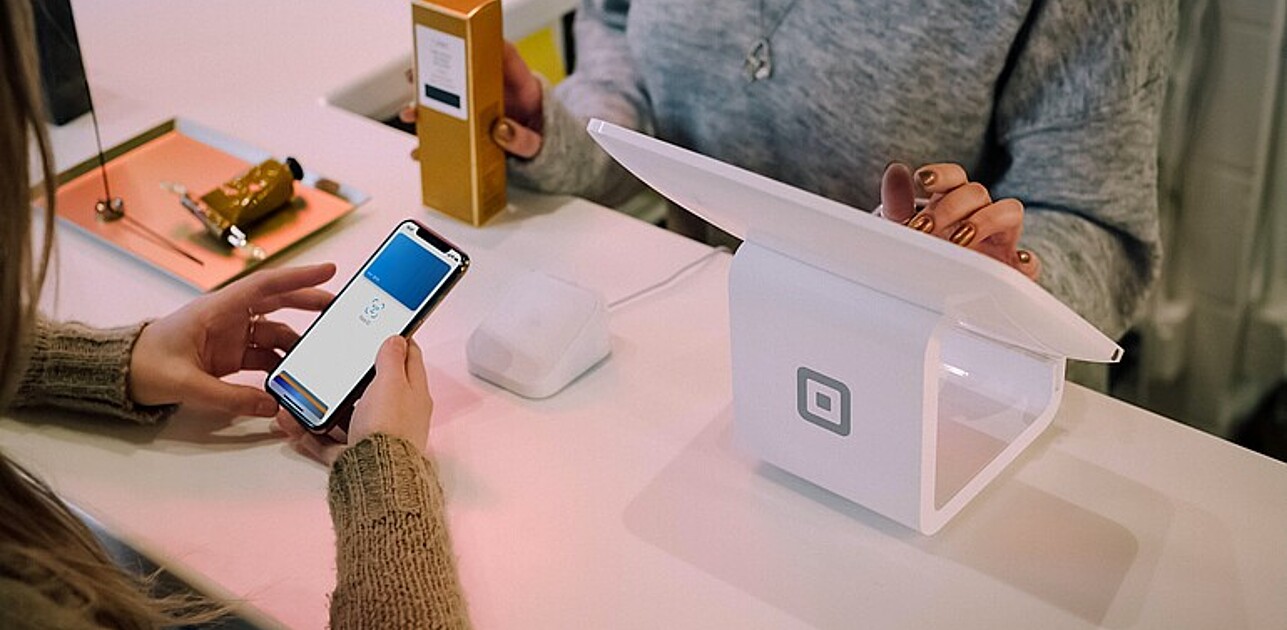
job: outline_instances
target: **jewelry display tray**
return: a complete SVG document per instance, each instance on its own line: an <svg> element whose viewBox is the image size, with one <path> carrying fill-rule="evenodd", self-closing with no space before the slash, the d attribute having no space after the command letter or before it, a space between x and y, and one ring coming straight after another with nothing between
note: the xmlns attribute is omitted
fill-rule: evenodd
<svg viewBox="0 0 1287 630"><path fill-rule="evenodd" d="M163 181L184 184L194 199L273 155L191 121L175 117L103 152L111 195L125 200L125 218L107 222L96 213L95 204L106 197L97 155L59 174L55 210L60 220L82 232L204 292L221 287L348 214L370 198L366 193L328 180L305 168L304 177L295 183L295 195L287 207L277 210L247 231L249 239L267 254L261 261L221 243L205 232L200 222L180 205L179 196L160 187ZM156 234L192 257L184 256L157 239ZM327 190L318 189L318 181L328 181Z"/></svg>

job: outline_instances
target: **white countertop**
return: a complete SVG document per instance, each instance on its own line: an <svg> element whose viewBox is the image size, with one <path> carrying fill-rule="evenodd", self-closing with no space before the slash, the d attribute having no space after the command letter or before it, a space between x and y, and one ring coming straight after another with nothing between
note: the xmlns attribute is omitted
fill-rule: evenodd
<svg viewBox="0 0 1287 630"><path fill-rule="evenodd" d="M473 378L464 370L463 341L517 270L536 268L603 291L611 300L653 283L709 251L706 247L583 201L513 192L514 211L477 230L421 209L417 166L406 157L415 139L320 102L321 97L407 54L409 39L406 3L241 1L75 3L108 146L174 114L194 119L373 194L358 212L286 257L289 264L332 260L349 275L399 218L415 216L457 243L474 258L470 274L416 336L425 349L436 407L431 443L447 492L452 533L472 616L480 628L640 627L1284 628L1287 613L1287 465L1073 385L1054 424L1013 466L936 537L926 538L751 458L732 444L726 285L729 257L717 256L669 287L612 313L613 357L563 392L543 402L526 401ZM134 427L49 412L0 420L0 445L128 542L199 587L233 599L260 624L323 628L334 569L333 539L325 502L326 471L267 435L264 420L219 421L184 413L160 427ZM59 235L58 278L46 295L45 308L59 317L109 325L165 314L196 292L83 236L64 229ZM55 133L60 165L84 160L93 143L81 121ZM511 10L536 11L542 1L506 2Z"/></svg>

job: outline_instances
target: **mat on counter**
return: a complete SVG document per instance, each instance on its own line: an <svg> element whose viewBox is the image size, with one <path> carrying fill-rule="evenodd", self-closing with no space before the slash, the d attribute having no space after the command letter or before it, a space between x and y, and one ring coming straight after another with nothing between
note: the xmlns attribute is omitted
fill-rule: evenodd
<svg viewBox="0 0 1287 630"><path fill-rule="evenodd" d="M179 197L161 187L162 182L180 182L194 199L272 155L185 119L172 119L106 151L108 185L113 196L125 200L125 219L103 221L94 208L105 194L97 155L60 175L55 208L59 218L93 237L205 292L230 282L350 212L369 198L365 193L320 177L306 168L304 179L295 182L295 196L289 204L249 230L248 238L266 252L266 259L254 260L244 252L222 244L205 232L201 223L180 205Z"/></svg>

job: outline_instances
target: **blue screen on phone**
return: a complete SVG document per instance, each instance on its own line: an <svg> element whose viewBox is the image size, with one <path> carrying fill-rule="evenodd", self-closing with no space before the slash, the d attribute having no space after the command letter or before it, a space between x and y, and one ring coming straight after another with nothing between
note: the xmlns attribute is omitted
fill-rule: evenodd
<svg viewBox="0 0 1287 630"><path fill-rule="evenodd" d="M397 231L343 291L271 375L267 385L299 415L315 426L323 424L370 368L383 341L405 330L422 307L442 286L460 264L418 237L413 229Z"/></svg>

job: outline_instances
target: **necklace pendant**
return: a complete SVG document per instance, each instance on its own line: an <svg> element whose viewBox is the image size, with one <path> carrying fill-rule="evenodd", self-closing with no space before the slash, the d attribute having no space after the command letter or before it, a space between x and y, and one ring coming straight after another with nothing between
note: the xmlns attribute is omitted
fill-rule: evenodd
<svg viewBox="0 0 1287 630"><path fill-rule="evenodd" d="M747 82L753 82L768 79L772 73L772 61L770 44L766 37L757 40L746 56L744 63L744 69L747 75Z"/></svg>

